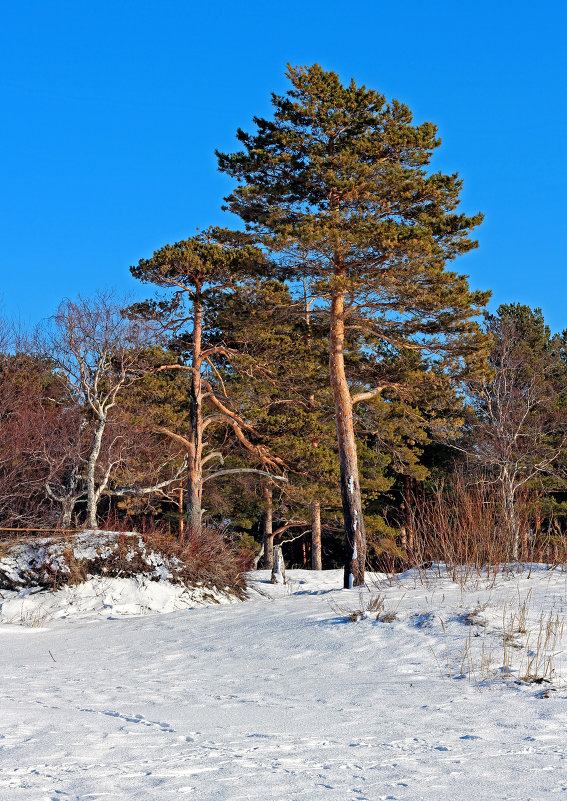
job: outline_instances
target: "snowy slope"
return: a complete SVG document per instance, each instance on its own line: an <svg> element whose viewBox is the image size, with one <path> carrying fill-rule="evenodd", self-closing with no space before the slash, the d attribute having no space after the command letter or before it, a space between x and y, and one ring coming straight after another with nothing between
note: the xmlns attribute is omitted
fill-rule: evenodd
<svg viewBox="0 0 567 801"><path fill-rule="evenodd" d="M530 573L456 583L446 576L410 574L394 582L380 580L378 609L357 622L348 621L349 612L368 605L370 594L340 590L341 572L288 571L291 586L270 586L266 572L255 573L249 602L133 617L119 616L109 608L75 610L64 619L39 620L46 628L0 625L0 800L106 799L152 801L179 797L204 801L301 801L334 801L515 799L567 798L567 695L561 679L561 625L567 598L567 574L537 569ZM549 655L555 685L515 683L525 673L541 631L552 625L555 638Z"/></svg>

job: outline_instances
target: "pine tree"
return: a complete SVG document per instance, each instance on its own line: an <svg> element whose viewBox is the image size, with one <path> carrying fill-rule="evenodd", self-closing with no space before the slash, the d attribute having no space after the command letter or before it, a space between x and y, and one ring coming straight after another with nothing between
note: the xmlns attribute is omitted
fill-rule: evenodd
<svg viewBox="0 0 567 801"><path fill-rule="evenodd" d="M266 267L266 259L260 250L251 246L246 236L215 229L211 229L195 237L162 247L149 259L142 259L131 271L134 277L170 291L168 295L157 300L136 304L130 311L159 321L170 340L171 347L180 357L178 364L164 363L163 370L183 370L188 377L184 434L162 425L156 429L184 446L187 454L187 523L190 530L200 530L202 522L202 500L203 484L213 478L240 472L260 473L269 476L266 468L279 471L284 463L281 459L271 457L267 448L258 440L256 432L227 394L223 376L243 371L249 384L251 364L247 351L248 338L240 325L236 328L243 338L239 340L232 331L231 310L234 306L233 297L239 290L241 283ZM258 467L222 465L222 469L208 470L224 460L223 449L214 448L219 429L221 443L228 432L250 459L254 459ZM234 313L241 316L237 306Z"/></svg>
<svg viewBox="0 0 567 801"><path fill-rule="evenodd" d="M409 107L395 100L388 105L382 94L351 82L343 87L337 74L315 66L287 68L292 87L284 96L272 95L273 119L254 118L257 130L253 135L239 130L236 136L244 149L234 154L217 153L220 170L237 179L238 186L227 199L228 208L240 216L262 244L279 254L295 279L309 278L316 301L312 312L327 315L329 335L329 371L335 406L345 537L345 588L364 583L366 540L355 437L354 410L357 404L398 388L388 375L381 376L379 363L366 377L365 385L355 392L350 385L347 346L349 333L356 330L365 348L388 348L392 360L407 349L432 354L439 365L444 360L454 370L483 345L474 317L487 300L487 293L470 292L465 278L444 269L447 262L477 246L468 235L482 220L481 214L470 217L457 212L461 182L457 175L429 174L426 168L439 141L433 123L414 125Z"/></svg>

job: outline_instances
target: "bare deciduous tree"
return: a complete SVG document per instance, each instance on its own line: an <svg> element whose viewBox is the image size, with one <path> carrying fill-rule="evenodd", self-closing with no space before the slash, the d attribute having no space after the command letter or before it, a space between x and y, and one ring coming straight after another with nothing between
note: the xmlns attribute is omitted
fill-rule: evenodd
<svg viewBox="0 0 567 801"><path fill-rule="evenodd" d="M551 336L540 312L518 304L500 307L497 315L489 317L488 330L494 340L489 360L493 371L491 376L468 383L467 390L474 413L471 444L463 447L470 459L483 468L484 477L498 486L501 497L503 519L507 535L510 539L514 558L519 558L521 534L517 504L520 490L537 480L548 480L561 472L560 460L567 444L567 411L564 406L567 389L567 372L561 356L561 339Z"/></svg>
<svg viewBox="0 0 567 801"><path fill-rule="evenodd" d="M151 341L152 325L146 321L128 319L122 312L123 304L110 294L100 293L92 299L79 298L75 301L64 300L38 342L80 408L89 441L85 458L85 492L87 507L87 525L96 529L98 504L109 483L112 473L122 461L118 435L106 445L107 456L103 470L99 468L103 439L109 423L118 407L120 396L146 373L143 353Z"/></svg>

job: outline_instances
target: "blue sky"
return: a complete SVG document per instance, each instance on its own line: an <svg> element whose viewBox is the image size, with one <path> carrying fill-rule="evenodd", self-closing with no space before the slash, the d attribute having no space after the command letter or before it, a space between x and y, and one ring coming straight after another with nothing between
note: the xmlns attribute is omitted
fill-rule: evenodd
<svg viewBox="0 0 567 801"><path fill-rule="evenodd" d="M541 307L553 331L567 328L564 242L567 213L566 173L567 161L567 6L562 3L409 0L405 2L313 0L193 3L168 0L98 0L87 4L66 0L19 0L4 7L0 38L1 155L0 228L0 310L30 323L52 314L61 299L110 287L142 297L149 291L130 278L128 268L166 243L186 237L211 223L236 226L236 221L219 210L231 181L217 173L214 149L234 150L236 127L250 128L251 116L270 114L270 91L285 92L284 65L316 63L409 104L417 119L437 122L443 143L432 166L447 172L458 171L464 179L463 210L487 215L478 235L481 249L460 259L454 268L470 275L472 287L493 289L493 305L515 301Z"/></svg>

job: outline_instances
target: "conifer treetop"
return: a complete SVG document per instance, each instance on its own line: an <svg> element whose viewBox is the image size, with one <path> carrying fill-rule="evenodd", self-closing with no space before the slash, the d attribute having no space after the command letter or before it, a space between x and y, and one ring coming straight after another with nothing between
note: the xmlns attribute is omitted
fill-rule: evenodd
<svg viewBox="0 0 567 801"><path fill-rule="evenodd" d="M292 86L285 95L272 94L273 119L254 118L256 133L237 132L242 149L234 154L217 153L220 169L237 179L238 185L226 199L228 209L239 215L261 243L278 252L296 274L310 277L313 291L324 299L339 290L346 293L345 326L357 325L368 335L380 333L381 340L407 346L409 338L427 340L430 349L460 349L468 335L473 337L467 344L479 348L478 330L471 321L488 300L489 292L470 292L466 277L444 269L446 263L478 246L469 234L482 220L482 214L468 216L458 210L462 181L457 174L428 173L430 158L440 143L434 123L414 124L410 108L396 100L388 103L383 95L351 81L344 87L338 76L316 64L310 67L288 67L287 74Z"/></svg>

